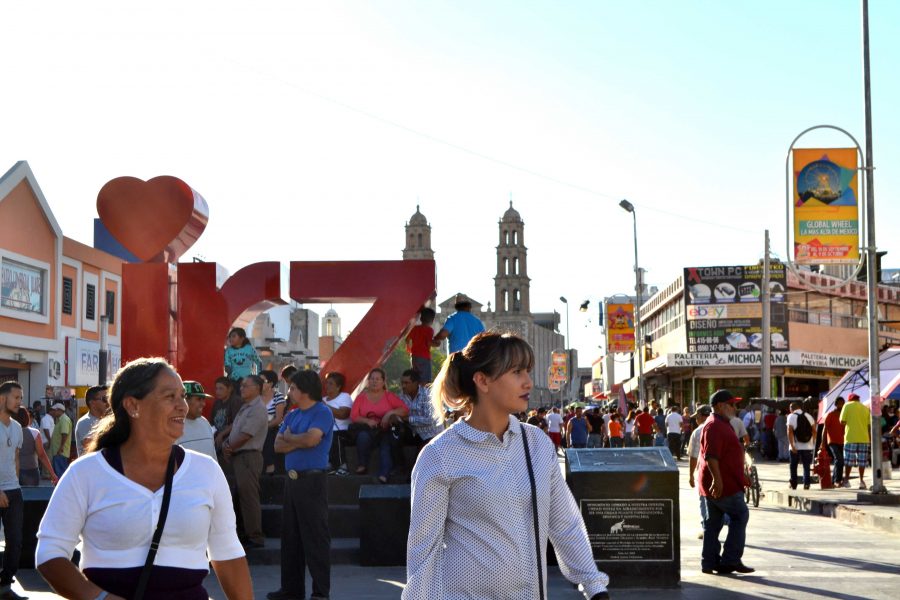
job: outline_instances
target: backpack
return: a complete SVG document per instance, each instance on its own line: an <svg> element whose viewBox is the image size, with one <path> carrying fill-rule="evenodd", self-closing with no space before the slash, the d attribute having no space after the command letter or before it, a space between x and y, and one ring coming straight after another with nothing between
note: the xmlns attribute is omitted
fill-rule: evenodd
<svg viewBox="0 0 900 600"><path fill-rule="evenodd" d="M812 426L807 418L806 413L801 411L801 412L797 417L797 423L794 432L794 436L797 441L801 443L808 443L812 438L813 433Z"/></svg>

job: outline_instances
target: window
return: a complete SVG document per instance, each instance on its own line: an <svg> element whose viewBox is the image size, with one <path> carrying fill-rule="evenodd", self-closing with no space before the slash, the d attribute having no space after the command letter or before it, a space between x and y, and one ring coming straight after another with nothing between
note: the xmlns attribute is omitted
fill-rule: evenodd
<svg viewBox="0 0 900 600"><path fill-rule="evenodd" d="M513 274L518 276L519 272L519 261L518 257L514 257L516 258L513 258Z"/></svg>
<svg viewBox="0 0 900 600"><path fill-rule="evenodd" d="M520 291L516 288L513 292L513 312L519 312L521 309Z"/></svg>
<svg viewBox="0 0 900 600"><path fill-rule="evenodd" d="M96 286L92 284L86 284L85 316L86 320L96 320Z"/></svg>
<svg viewBox="0 0 900 600"><path fill-rule="evenodd" d="M105 294L105 313L108 319L108 324L113 325L115 322L115 292L108 290Z"/></svg>
<svg viewBox="0 0 900 600"><path fill-rule="evenodd" d="M418 236L418 246L420 249L423 245L423 238L421 233L419 233Z"/></svg>
<svg viewBox="0 0 900 600"><path fill-rule="evenodd" d="M73 315L73 279L66 277L63 278L62 303L62 312L69 315Z"/></svg>
<svg viewBox="0 0 900 600"><path fill-rule="evenodd" d="M46 270L8 259L4 257L2 261L2 294L0 294L0 304L3 308L12 309L20 312L41 315L45 314L45 288Z"/></svg>

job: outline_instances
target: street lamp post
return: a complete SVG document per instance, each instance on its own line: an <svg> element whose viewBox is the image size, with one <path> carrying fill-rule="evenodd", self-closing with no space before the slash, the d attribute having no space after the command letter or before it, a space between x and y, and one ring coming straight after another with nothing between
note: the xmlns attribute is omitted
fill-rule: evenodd
<svg viewBox="0 0 900 600"><path fill-rule="evenodd" d="M633 219L634 261L636 304L634 313L635 317L635 349L638 355L638 385L639 405L643 404L645 400L643 370L643 335L641 325L641 318L642 292L641 275L638 258L638 250L635 206L626 199L620 201L619 206L632 215Z"/></svg>
<svg viewBox="0 0 900 600"><path fill-rule="evenodd" d="M566 305L566 337L565 341L567 362L567 375L568 377L566 394L571 400L571 388L573 379L571 354L570 347L571 343L569 325L569 305L567 300L564 296L560 296L559 300Z"/></svg>

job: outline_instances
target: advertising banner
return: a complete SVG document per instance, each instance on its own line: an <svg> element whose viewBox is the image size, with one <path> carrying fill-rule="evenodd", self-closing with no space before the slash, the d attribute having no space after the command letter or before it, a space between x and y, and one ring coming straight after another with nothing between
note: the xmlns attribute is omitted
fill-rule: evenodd
<svg viewBox="0 0 900 600"><path fill-rule="evenodd" d="M826 149L793 149L794 188L793 210L794 241L794 261L798 264L856 264L859 258L858 163L856 148Z"/></svg>
<svg viewBox="0 0 900 600"><path fill-rule="evenodd" d="M699 352L686 354L678 353L671 353L666 355L666 366L671 367L716 367L759 366L762 362L761 352L747 352L743 353L723 352ZM842 370L847 370L855 368L867 362L867 357L844 355L837 355L800 351L772 351L771 356L771 365L776 366L784 366L791 365L814 368ZM809 375L809 369L787 369L785 375L795 374L799 371ZM828 376L828 372L821 372L819 376ZM831 372L832 377L841 373Z"/></svg>
<svg viewBox="0 0 900 600"><path fill-rule="evenodd" d="M5 308L9 308L21 311L42 314L44 309L44 270L8 260L4 258L2 262L2 274L0 278L2 282L2 294L0 294L0 303Z"/></svg>
<svg viewBox="0 0 900 600"><path fill-rule="evenodd" d="M762 265L705 267L688 268L684 269L685 316L688 353L703 352L751 352L762 350L762 305L760 301L762 273ZM776 263L771 265L769 286L770 296L771 350L788 351L788 323L785 297L787 286L784 264Z"/></svg>
<svg viewBox="0 0 900 600"><path fill-rule="evenodd" d="M100 344L95 341L69 337L67 341L67 378L66 385L75 386L89 386L98 385L99 379L99 366ZM113 345L108 345L109 359L107 374L110 381L121 365L121 347Z"/></svg>
<svg viewBox="0 0 900 600"><path fill-rule="evenodd" d="M626 304L606 304L607 353L631 353L635 351L634 305L629 303Z"/></svg>
<svg viewBox="0 0 900 600"><path fill-rule="evenodd" d="M561 387L568 381L568 361L567 352L563 351L555 351L551 353L550 380L551 388L554 386Z"/></svg>

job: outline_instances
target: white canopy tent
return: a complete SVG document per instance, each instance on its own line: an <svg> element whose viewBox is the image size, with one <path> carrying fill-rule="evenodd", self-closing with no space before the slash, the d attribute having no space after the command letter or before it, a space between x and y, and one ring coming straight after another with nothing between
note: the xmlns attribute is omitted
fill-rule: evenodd
<svg viewBox="0 0 900 600"><path fill-rule="evenodd" d="M820 411L820 418L832 410L838 395L846 398L851 393L858 394L861 402L871 407L871 392L869 384L869 363L867 362L846 373L835 386L823 398L824 411ZM879 356L881 391L882 399L900 399L900 347L892 347L883 351Z"/></svg>

